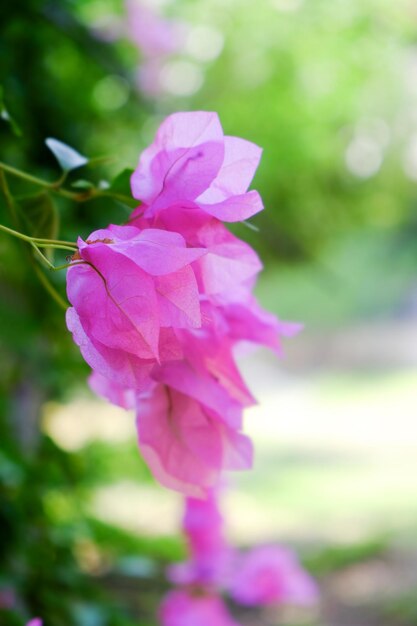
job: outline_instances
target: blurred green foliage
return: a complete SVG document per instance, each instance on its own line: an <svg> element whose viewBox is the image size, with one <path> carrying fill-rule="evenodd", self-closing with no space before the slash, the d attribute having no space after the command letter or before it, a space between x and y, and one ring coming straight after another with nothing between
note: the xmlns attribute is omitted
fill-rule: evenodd
<svg viewBox="0 0 417 626"><path fill-rule="evenodd" d="M110 156L110 162L98 160L70 174L67 183L79 191L135 165L140 150L148 143L162 116L174 110L203 108L218 111L226 133L243 136L263 146L264 157L255 181L268 210L253 220L259 232L239 226L235 228L272 262L325 262L331 274L332 266L322 252L350 233L357 245L348 246L339 283L351 271L358 277L367 258L354 231L365 226L377 241L380 234L394 257L399 248L407 259L415 259L417 153L416 80L417 12L408 0L271 0L256 4L251 0L178 0L167 7L168 14L194 28L209 26L224 37L224 49L216 60L202 61L186 49L186 61L205 78L200 89L182 96L168 92L154 100L138 92L135 76L142 57L120 28L117 37L107 38L100 24L122 24L126 20L122 0L16 0L0 3L0 160L52 181L60 177L57 163L43 141L53 136L91 157ZM180 555L182 547L174 537L152 542L114 529L90 517L85 506L93 485L123 476L143 481L150 478L133 449L93 444L80 453L65 453L39 430L42 403L53 398L69 398L88 373L66 330L61 310L45 292L34 271L34 261L23 243L0 236L0 393L0 589L12 589L16 597L15 607L0 614L0 624L18 626L32 614L46 615L50 626L122 626L153 621L161 562ZM111 198L76 204L64 198L41 194L36 187L7 175L12 194L19 198L16 215L10 215L3 197L0 201L0 223L72 240L110 222L122 222L129 209ZM128 616L115 598L99 588L120 567L127 571L148 571L154 585L136 603L136 614ZM294 275L292 268L284 270L283 279L290 283L288 313L300 318L316 299L314 269ZM96 572L100 585L79 566L82 549L108 567ZM321 572L339 566L339 555L334 553L315 564ZM353 288L341 306L351 315L361 297ZM299 275L304 299L291 301L291 286ZM65 277L60 273L49 278L63 295ZM149 559L147 570L143 563L125 561L133 554ZM370 271L369 284L374 284L382 274ZM126 183L126 173L114 184L116 190ZM359 309L368 311L369 300L359 302ZM321 308L312 306L316 320L322 316ZM265 282L271 301L275 291Z"/></svg>

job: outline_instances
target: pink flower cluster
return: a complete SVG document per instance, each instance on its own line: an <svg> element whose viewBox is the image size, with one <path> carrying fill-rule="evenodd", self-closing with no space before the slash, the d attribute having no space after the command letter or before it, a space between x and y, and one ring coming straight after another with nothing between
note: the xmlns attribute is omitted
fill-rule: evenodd
<svg viewBox="0 0 417 626"><path fill-rule="evenodd" d="M72 306L67 313L67 324L86 361L93 370L90 382L95 391L115 404L136 410L139 447L156 478L164 485L195 497L201 497L216 484L222 471L250 468L252 461L252 444L242 432L242 411L255 402L235 363L235 349L245 341L265 345L280 353L280 336L296 333L296 325L281 322L260 308L251 292L262 265L256 253L246 244L230 233L223 223L243 220L263 209L258 192L247 190L259 162L261 150L249 141L224 135L217 114L205 112L171 114L160 126L153 144L144 151L131 180L132 194L142 203L133 212L128 225L108 227L94 232L85 240L79 239L79 249L67 274L67 293Z"/></svg>
<svg viewBox="0 0 417 626"><path fill-rule="evenodd" d="M218 494L212 490L205 501L187 497L183 525L183 529L187 539L190 557L189 561L171 566L167 571L169 580L180 587L167 594L160 607L160 619L163 626L239 626L230 615L220 593L226 592L235 603L246 606L291 605L312 605L318 601L318 588L311 576L302 568L293 552L287 548L279 546L261 546L242 554L230 548L224 536L223 519L219 509Z"/></svg>

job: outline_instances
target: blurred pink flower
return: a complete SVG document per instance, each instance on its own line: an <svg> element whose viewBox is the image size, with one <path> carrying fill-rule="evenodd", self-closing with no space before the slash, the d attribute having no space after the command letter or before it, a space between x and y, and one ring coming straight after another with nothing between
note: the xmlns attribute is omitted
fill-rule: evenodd
<svg viewBox="0 0 417 626"><path fill-rule="evenodd" d="M224 535L224 520L219 507L217 490L210 490L205 500L190 498L186 499L183 521L183 530L188 544L189 560L183 563L174 564L168 568L167 573L169 579L172 583L182 585L194 584L220 588L228 578L234 552L228 544Z"/></svg>
<svg viewBox="0 0 417 626"><path fill-rule="evenodd" d="M151 58L163 56L168 56L180 52L184 46L187 28L183 23L177 20L163 18L155 9L149 6L142 0L125 0L125 4L127 15L127 33L131 40L139 49L144 56Z"/></svg>
<svg viewBox="0 0 417 626"><path fill-rule="evenodd" d="M230 222L243 220L262 210L263 206L259 194L255 191L246 192L260 160L261 149L254 144L239 138L224 136L217 114L200 111L187 113L176 113L169 116L161 125L157 133L155 141L142 154L137 168L131 177L132 195L145 204L144 217L150 217L165 209L178 206L191 208L202 211L219 219Z"/></svg>
<svg viewBox="0 0 417 626"><path fill-rule="evenodd" d="M246 554L237 557L234 568L234 573L230 580L229 591L232 598L238 603L244 605L260 605L283 604L308 605L316 603L318 599L318 589L314 580L301 566L294 552L285 547L277 546L263 546L252 549Z"/></svg>
<svg viewBox="0 0 417 626"><path fill-rule="evenodd" d="M160 607L159 616L162 626L239 626L239 624L233 619L221 598L217 595L213 594L198 595L188 591L182 590L169 592L164 599Z"/></svg>
<svg viewBox="0 0 417 626"><path fill-rule="evenodd" d="M158 9L150 6L143 0L125 0L126 14L126 35L138 49L141 55L141 61L136 73L136 83L141 93L151 98L159 97L166 94L167 89L162 80L163 71L166 64L173 56L183 54L186 44L186 40L189 29L188 25L182 21L164 18Z"/></svg>
<svg viewBox="0 0 417 626"><path fill-rule="evenodd" d="M38 618L33 618L28 622L27 622L26 626L42 626L43 622L42 619Z"/></svg>
<svg viewBox="0 0 417 626"><path fill-rule="evenodd" d="M162 73L164 65L163 61L159 58L154 59L145 59L140 65L135 73L135 82L137 87L140 92L151 98L156 98L164 94L165 90L162 84Z"/></svg>
<svg viewBox="0 0 417 626"><path fill-rule="evenodd" d="M193 591L197 590L201 594L218 594L226 592L237 604L253 606L291 604L296 605L308 605L316 603L319 597L317 585L307 571L302 568L294 552L287 548L275 545L257 547L242 555L230 546L225 537L224 520L220 510L219 498L220 489L211 489L205 500L185 498L185 510L182 527L188 544L189 560L172 565L167 570L167 577L173 584L183 586L184 591L172 593L174 599L177 595L185 604Z"/></svg>

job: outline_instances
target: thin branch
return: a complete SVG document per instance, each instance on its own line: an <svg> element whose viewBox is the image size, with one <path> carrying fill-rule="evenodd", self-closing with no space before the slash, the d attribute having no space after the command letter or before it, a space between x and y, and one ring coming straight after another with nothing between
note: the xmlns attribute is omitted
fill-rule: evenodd
<svg viewBox="0 0 417 626"><path fill-rule="evenodd" d="M54 269L54 266L49 260L41 251L34 242L30 242L30 244L35 252L42 260L47 266L50 269Z"/></svg>
<svg viewBox="0 0 417 626"><path fill-rule="evenodd" d="M58 248L72 251L78 249L78 246L74 243L65 241L32 237L19 232L0 224L0 230L5 232L10 235L20 239L29 243L34 243L41 247L47 247Z"/></svg>
<svg viewBox="0 0 417 626"><path fill-rule="evenodd" d="M59 271L73 266L82 264L84 265L88 265L88 263L84 261L76 261L74 262L68 263L58 266L51 267L50 269L54 271Z"/></svg>
<svg viewBox="0 0 417 626"><path fill-rule="evenodd" d="M75 192L61 187L66 177L66 175L53 182L49 182L21 171L7 164L0 162L0 172L1 170L37 186L43 187L52 193L72 200L78 203L83 203L93 199L103 197L111 198L120 202L127 204L133 200L132 197L117 193L113 193L108 190L103 190L93 187L81 192Z"/></svg>

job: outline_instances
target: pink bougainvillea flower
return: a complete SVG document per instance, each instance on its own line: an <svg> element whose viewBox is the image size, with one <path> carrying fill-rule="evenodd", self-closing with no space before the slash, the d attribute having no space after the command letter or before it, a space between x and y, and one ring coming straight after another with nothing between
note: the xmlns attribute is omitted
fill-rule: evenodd
<svg viewBox="0 0 417 626"><path fill-rule="evenodd" d="M220 588L225 582L230 574L229 570L233 561L234 552L227 543L224 534L224 520L219 508L217 493L213 490L209 490L205 500L187 497L183 522L183 529L188 544L189 560L183 563L174 564L167 569L168 579L175 584L185 585L194 584Z"/></svg>
<svg viewBox="0 0 417 626"><path fill-rule="evenodd" d="M42 626L43 622L42 619L38 618L33 618L28 622L27 622L26 626Z"/></svg>
<svg viewBox="0 0 417 626"><path fill-rule="evenodd" d="M196 595L184 590L176 590L167 594L162 603L159 610L159 617L162 626L240 626L230 614L226 606L220 597L214 594Z"/></svg>
<svg viewBox="0 0 417 626"><path fill-rule="evenodd" d="M186 26L182 23L178 21L165 19L154 9L144 3L143 0L125 0L127 19L128 34L133 43L135 43L145 57L151 58L169 56L180 51L185 43Z"/></svg>
<svg viewBox="0 0 417 626"><path fill-rule="evenodd" d="M154 475L165 485L197 498L202 497L218 483L222 470L250 468L252 460L252 443L241 433L243 409L255 402L235 362L236 352L248 343L266 345L279 353L281 337L293 335L298 327L280 321L263 311L251 294L262 263L252 248L229 232L220 220L232 222L245 219L263 208L258 192L248 190L262 152L256 145L241 139L225 136L215 112L174 113L162 123L152 144L143 153L131 180L133 196L143 203L133 212L128 226L110 226L92 233L86 241L78 240L79 249L68 272L67 291L72 306L67 313L67 325L92 371L89 383L95 392L122 407L136 409L139 446ZM207 571L216 567L199 564L200 569Z"/></svg>
<svg viewBox="0 0 417 626"><path fill-rule="evenodd" d="M261 149L251 143L237 138L224 136L217 114L200 111L194 112L173 114L166 119L159 128L154 143L142 153L138 166L131 178L132 194L145 205L144 217L152 217L162 210L177 206L197 209L224 221L233 222L243 220L262 210L263 206L259 194L255 191L246 192L260 160Z"/></svg>
<svg viewBox="0 0 417 626"><path fill-rule="evenodd" d="M228 427L215 412L204 407L194 399L167 386L159 384L150 391L139 395L136 402L139 448L156 478L164 485L195 497L205 497L206 491L217 483L222 471L248 469L252 463L252 446L250 440L236 429Z"/></svg>
<svg viewBox="0 0 417 626"><path fill-rule="evenodd" d="M318 598L318 588L311 576L303 569L294 553L289 549L278 546L263 546L254 549L237 558L233 575L230 581L229 591L232 598L238 603L244 605L264 605L283 604L306 605L317 603Z"/></svg>
<svg viewBox="0 0 417 626"><path fill-rule="evenodd" d="M143 379L152 363L160 362L161 353L160 341L162 329L197 327L201 324L199 296L196 279L191 264L206 251L202 249L187 248L181 234L152 229L141 230L130 226L118 227L112 226L107 229L94 232L86 242L79 240L79 252L77 256L78 263L69 268L67 278L67 294L73 306L67 313L67 323L87 362L102 375L120 385L137 389L143 388Z"/></svg>

